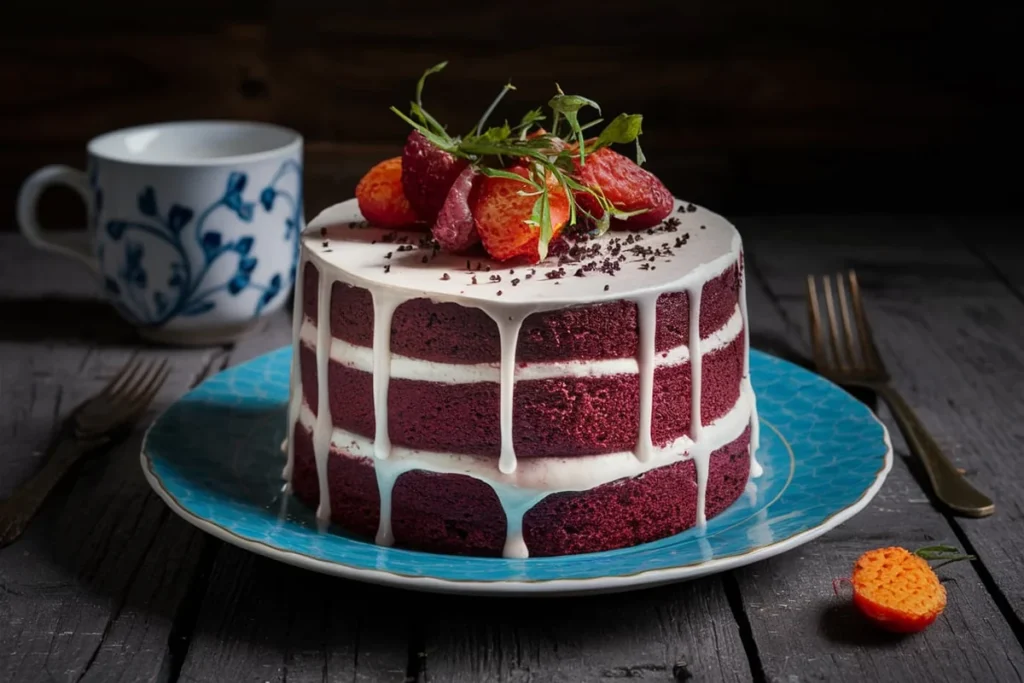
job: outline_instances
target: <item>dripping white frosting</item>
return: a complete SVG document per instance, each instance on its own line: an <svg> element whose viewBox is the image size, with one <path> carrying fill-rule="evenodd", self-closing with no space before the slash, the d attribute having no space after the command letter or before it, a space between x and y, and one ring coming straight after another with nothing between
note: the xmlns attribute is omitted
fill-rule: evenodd
<svg viewBox="0 0 1024 683"><path fill-rule="evenodd" d="M741 251L740 285L739 302L743 324L744 340L743 367L742 376L743 390L754 396L750 379L749 358L751 349L750 340L749 322L746 295L747 291L748 265L745 258L745 254ZM750 469L750 478L756 478L762 476L763 468L757 459L756 454L759 447L759 434L760 428L756 402L754 398L751 409L751 432L749 449Z"/></svg>
<svg viewBox="0 0 1024 683"><path fill-rule="evenodd" d="M628 454L634 467L648 468L661 460L650 436L653 407L653 373L659 354L655 354L657 299L664 292L688 291L690 299L690 328L686 356L693 370L691 435L668 446L675 458L693 458L698 476L698 524L704 524L708 458L714 449L725 444L709 437L700 421L700 369L702 357L699 330L700 296L704 283L738 263L742 243L733 226L716 214L677 202L676 229L602 237L606 251L595 259L608 265L613 240L617 240L614 272L578 271L584 277L565 277L564 268L552 260L532 268L511 269L502 285L501 264L474 264L452 254L429 254L411 245L422 235L354 227L361 219L354 199L328 209L310 223L302 239L303 260L314 260L319 272L319 324L315 326L319 408L312 429L320 493L319 519L329 519L330 503L327 482L327 456L334 431L329 408L328 365L340 342L330 333L330 297L335 280L369 290L374 304L374 331L370 365L374 374L375 437L370 446L382 505L377 543L391 544L391 495L396 478L409 469L445 471L439 464L398 457L388 435L387 388L393 373L390 339L392 314L403 301L422 298L480 308L497 323L503 356L497 369L501 392L502 450L497 469L491 460L489 470L500 477L514 477L524 467L516 460L512 430L514 384L522 369L516 367L516 344L521 324L530 313L625 299L637 304L640 338L635 365L640 377L640 425L636 449ZM522 516L545 495L519 485L503 485L510 489L499 495L508 520L505 554L510 557L529 556L522 534ZM757 426L745 357L741 399L729 415L741 414L743 429ZM301 374L293 367L290 417L302 409ZM302 297L297 295L294 343L298 349L308 324L302 321ZM747 330L745 293L742 289L739 316L742 329ZM292 476L294 451L290 444L285 478ZM545 467L560 459L543 459ZM409 358L405 366L422 364Z"/></svg>
<svg viewBox="0 0 1024 683"><path fill-rule="evenodd" d="M500 335L501 358L500 365L500 428L501 448L498 468L505 474L516 471L517 461L513 440L513 409L516 368L516 349L521 326L526 317L522 311L508 317L507 322L503 317L501 320L495 319Z"/></svg>
<svg viewBox="0 0 1024 683"><path fill-rule="evenodd" d="M316 513L317 520L323 524L329 521L331 514L330 495L327 472L331 436L333 432L333 420L330 408L329 381L329 344L331 336L330 323L330 307L333 279L322 271L319 276L318 297L318 337L316 351L316 357L318 392L318 408L313 434L314 455L319 485L319 503Z"/></svg>
<svg viewBox="0 0 1024 683"><path fill-rule="evenodd" d="M658 295L647 294L637 299L638 334L638 349L637 358L639 378L639 431L635 453L638 460L646 463L651 459L653 448L651 431L652 427L655 361L655 339Z"/></svg>
<svg viewBox="0 0 1024 683"><path fill-rule="evenodd" d="M390 341L393 313L402 300L382 290L374 290L372 294L374 311L372 361L373 387L373 400L376 426L375 435L375 457L381 460L387 459L390 451L390 437L388 427L388 397L391 374L391 358ZM326 345L329 354L332 343L328 341Z"/></svg>
<svg viewBox="0 0 1024 683"><path fill-rule="evenodd" d="M703 291L703 283L697 283L688 290L689 308L689 345L691 349L690 367L691 371L691 412L690 429L693 445L691 453L695 466L697 485L696 525L702 528L706 523L705 507L709 465L711 451L707 442L703 437L702 410L702 367L703 355L701 351L700 322L701 303Z"/></svg>
<svg viewBox="0 0 1024 683"><path fill-rule="evenodd" d="M304 249L297 265L294 289L292 320L293 324L292 339L292 358L290 372L290 398L286 434L291 434L295 427L301 405L301 401L295 399L302 395L302 388L300 358L300 344L295 341L299 339L302 330L306 328L306 318L304 310L304 269L307 262ZM286 463L282 472L282 477L285 482L283 488L284 494L290 494L292 489L291 483L294 466L294 438L286 438L285 444L286 454Z"/></svg>

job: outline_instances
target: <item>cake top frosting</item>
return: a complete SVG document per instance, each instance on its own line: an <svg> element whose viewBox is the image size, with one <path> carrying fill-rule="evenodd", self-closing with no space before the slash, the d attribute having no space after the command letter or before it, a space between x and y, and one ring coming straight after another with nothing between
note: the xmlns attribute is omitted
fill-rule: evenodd
<svg viewBox="0 0 1024 683"><path fill-rule="evenodd" d="M354 199L331 206L312 220L302 236L308 257L331 270L337 279L372 290L386 289L409 298L421 297L474 305L482 303L559 306L634 298L647 294L682 290L691 282L704 282L736 262L741 247L740 236L731 223L720 215L687 202L676 201L671 215L657 226L639 231L610 232L595 238L561 242L543 262L529 265L501 263L482 254L466 255L444 251L425 232L368 227Z"/></svg>

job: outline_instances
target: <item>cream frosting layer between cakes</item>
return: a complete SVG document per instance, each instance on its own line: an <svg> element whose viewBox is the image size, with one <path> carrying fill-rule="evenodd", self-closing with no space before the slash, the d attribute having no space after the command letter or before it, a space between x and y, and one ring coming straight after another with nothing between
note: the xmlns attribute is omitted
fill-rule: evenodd
<svg viewBox="0 0 1024 683"><path fill-rule="evenodd" d="M651 439L654 370L659 361L655 346L657 299L665 292L687 291L690 308L688 344L684 348L691 367L691 433L669 447L678 449L671 457L693 459L697 480L697 525L705 524L705 501L710 453L727 442L720 439L731 431L716 425L741 426L734 438L750 424L751 476L760 476L760 467L754 457L758 442L756 404L749 380L749 336L746 311L746 276L741 266L738 325L745 335L740 399L726 417L704 426L701 419L701 360L714 340L700 338L700 307L703 284L743 259L740 235L728 221L712 212L677 201L672 228L629 233L628 247L614 263L588 277L562 277L566 269L554 259L531 268L533 277L516 283L493 281L460 256L415 248L423 233L403 233L363 227L355 199L324 210L304 231L296 285L289 431L301 420L312 428L314 455L321 493L316 517L325 522L331 515L326 462L336 434L328 401L328 365L339 341L332 337L329 323L332 285L339 281L370 291L374 312L373 348L357 362L372 370L376 433L372 442L360 436L360 454L374 458L382 506L376 542L390 545L390 500L393 483L409 462L422 464L421 470L442 466L438 459L402 457L406 449L392 448L387 428L388 385L397 367L390 348L391 320L396 308L407 300L421 298L479 308L496 322L501 342L501 360L496 369L500 390L501 452L494 481L514 476L518 469L546 466L542 464L519 465L512 439L513 387L522 372L516 361L516 346L522 322L533 313L618 300L634 301L638 311L639 345L634 367L640 381L640 426L633 452L613 455L618 463L628 456L640 474L665 463L666 449L653 446ZM521 534L522 514L550 492L504 483L496 489L509 521L505 556L521 557L529 555ZM298 354L303 342L315 342L319 409L314 417L303 402ZM304 318L301 274L308 261L318 270L318 327ZM428 380L439 381L452 366L442 363L433 378L429 366L398 360L399 370L423 372ZM285 478L290 482L294 459L293 439L289 439ZM607 235L592 243L609 242L614 236ZM675 250L658 248L675 241ZM508 266L486 262L499 271ZM723 329L736 325L731 318Z"/></svg>
<svg viewBox="0 0 1024 683"><path fill-rule="evenodd" d="M501 363L445 363L392 354L390 378L436 382L450 384L486 382L501 382ZM519 363L515 369L515 381L523 381L571 377L595 377L639 373L639 363L636 357L592 360L560 361ZM373 349L357 345L331 336L330 360L343 366L368 373L373 373ZM736 339L743 331L743 318L739 305L724 326L702 339L702 352L706 355L713 351L723 348ZM689 360L689 345L681 345L655 355L654 362L656 367L682 365ZM318 342L317 325L307 317L300 330L300 342L314 351Z"/></svg>

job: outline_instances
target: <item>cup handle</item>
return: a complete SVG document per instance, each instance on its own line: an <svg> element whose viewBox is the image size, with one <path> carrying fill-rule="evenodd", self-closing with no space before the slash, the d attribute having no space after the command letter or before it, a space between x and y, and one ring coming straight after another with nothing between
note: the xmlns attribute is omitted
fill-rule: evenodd
<svg viewBox="0 0 1024 683"><path fill-rule="evenodd" d="M51 165L39 169L25 180L20 189L17 200L17 220L22 234L36 247L76 259L88 266L93 273L100 271L98 263L92 249L92 236L88 232L70 231L65 233L44 230L38 222L37 209L39 198L44 190L53 185L64 185L78 192L88 206L91 200L91 190L87 174L79 170L63 165Z"/></svg>

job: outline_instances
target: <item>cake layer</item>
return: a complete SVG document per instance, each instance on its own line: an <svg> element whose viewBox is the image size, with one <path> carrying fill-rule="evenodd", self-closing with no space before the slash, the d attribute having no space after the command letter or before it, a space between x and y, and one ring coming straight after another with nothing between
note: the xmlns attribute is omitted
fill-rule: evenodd
<svg viewBox="0 0 1024 683"><path fill-rule="evenodd" d="M635 357L639 342L638 307L634 301L619 300L605 303L532 313L525 318L518 334L516 358L519 363L562 361L576 362L602 359ZM452 364L498 363L501 359L501 341L496 321L482 309L448 302L436 303L426 298L414 298L400 304L394 311L389 343L392 353L405 357ZM330 320L332 337L360 347L372 348L374 311L371 293L366 289L335 281L331 286ZM700 334L706 338L726 325L738 307L740 281L739 268L735 263L704 284L701 295ZM690 306L687 291L662 293L657 299L656 352L665 352L688 344ZM318 327L318 271L311 262L304 266L303 314ZM517 271L522 278L532 269L503 270L502 277L514 279ZM489 274L479 274L478 280L485 280Z"/></svg>
<svg viewBox="0 0 1024 683"><path fill-rule="evenodd" d="M635 360L631 359L633 373L528 380L517 376L514 387L512 419L513 444L518 457L577 456L631 450L636 443L640 420L639 381ZM434 451L499 456L501 449L500 384L494 381L459 383L407 379L396 375L394 358L388 392L388 428L391 444ZM744 367L744 338L739 332L723 346L716 345L702 357L701 423L709 424L729 412L738 402ZM331 360L328 373L330 412L335 426L372 439L376 430L372 373ZM655 446L663 445L689 433L691 416L691 363L658 366L654 370L651 439ZM312 347L303 344L300 356L305 401L316 414L318 408L316 357ZM551 363L553 372L568 372ZM437 368L436 376L444 376L445 368Z"/></svg>
<svg viewBox="0 0 1024 683"><path fill-rule="evenodd" d="M377 537L383 508L390 514L390 527L394 543L401 547L441 553L499 556L508 553L510 523L502 499L492 485L471 475L415 469L398 475L383 507L374 459L352 456L332 444L326 464L326 488L330 498L330 518L349 533L371 539ZM521 534L530 556L550 556L610 550L658 540L696 525L699 495L694 460L677 460L634 477L616 480L586 490L556 492L538 499L522 516ZM735 439L711 453L704 508L707 519L717 515L741 496L748 478L750 434L748 427ZM320 494L311 430L299 423L295 428L292 483L295 494L312 507L319 506Z"/></svg>
<svg viewBox="0 0 1024 683"><path fill-rule="evenodd" d="M731 410L704 429L701 448L696 449L690 436L682 436L668 444L655 448L646 460L639 460L632 449L597 455L570 457L559 456L524 459L513 472L503 472L498 469L493 457L479 454L463 454L393 446L387 459L380 461L383 469L393 473L413 469L469 475L509 490L509 494L525 499L557 491L589 489L618 479L638 476L648 471L691 457L697 450L704 454L734 440L750 425L753 409L753 396L745 391ZM375 458L375 445L373 439L339 428L333 428L326 434L325 445L355 457ZM319 422L308 405L304 404L296 416L296 423L301 429L314 430Z"/></svg>

